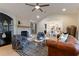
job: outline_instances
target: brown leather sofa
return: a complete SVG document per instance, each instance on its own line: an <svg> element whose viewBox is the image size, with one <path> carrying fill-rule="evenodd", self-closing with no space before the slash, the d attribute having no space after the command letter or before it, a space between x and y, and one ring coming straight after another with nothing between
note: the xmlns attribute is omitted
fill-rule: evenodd
<svg viewBox="0 0 79 59"><path fill-rule="evenodd" d="M72 36L69 36L67 42L62 42L58 40L54 40L50 39L46 41L48 48L48 55L51 56L74 56L78 55L79 51L79 50L75 48L75 45L77 45L76 43L76 39ZM79 46L79 45L78 45L78 46Z"/></svg>

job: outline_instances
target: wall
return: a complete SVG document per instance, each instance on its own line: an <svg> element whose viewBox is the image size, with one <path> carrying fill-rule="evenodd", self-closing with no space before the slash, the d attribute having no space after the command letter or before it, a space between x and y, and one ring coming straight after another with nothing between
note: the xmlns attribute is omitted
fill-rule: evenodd
<svg viewBox="0 0 79 59"><path fill-rule="evenodd" d="M19 34L21 34L21 31L28 30L26 31L30 31L29 28L19 28L17 27L18 23L18 19L19 20L21 21L21 25L25 25L29 26L30 22L31 21L24 19L26 20L24 20L19 17L16 17L19 15L16 15L6 9L1 10L0 8L0 12L1 12L11 17L12 19L13 17L13 33L14 35Z"/></svg>
<svg viewBox="0 0 79 59"><path fill-rule="evenodd" d="M16 34L16 28L17 30L16 25L16 19L17 19L15 15L9 11L2 9L4 10L0 9L0 13L1 12L9 16L13 19L13 34Z"/></svg>
<svg viewBox="0 0 79 59"><path fill-rule="evenodd" d="M79 17L74 17L77 15L53 15L51 16L46 17L48 18L41 19L43 20L39 22L37 26L37 32L42 31L44 31L44 24L49 24L48 27L47 31L48 30L49 31L51 26L53 25L50 26L50 24L54 24L53 23L61 25L59 26L62 27L63 31L65 29L67 25L77 25L77 24L79 21L77 23L76 18L79 20ZM30 23L30 21L26 19L22 20L24 19L21 19L21 17L16 17L19 15L16 15L9 11L4 9L2 11L0 8L0 12L2 12L8 15L13 18L14 26L13 25L14 32L13 30L14 34L20 34L22 30L23 31L26 30L30 31L29 28L24 28L26 29L22 28L18 28L17 25L19 19L21 22L21 24L26 25L28 26ZM79 24L78 25L79 27ZM63 29L63 27L64 27L64 28Z"/></svg>
<svg viewBox="0 0 79 59"><path fill-rule="evenodd" d="M79 41L79 15L77 15L77 20L78 30L77 34L78 32L78 37L77 35Z"/></svg>
<svg viewBox="0 0 79 59"><path fill-rule="evenodd" d="M17 32L17 34L21 34L21 31L27 31L31 32L31 28L27 28L17 27L18 23L18 19L17 21L17 26L16 24L17 30L16 34ZM28 20L19 19L19 20L21 24L19 25L26 26L30 26L30 21Z"/></svg>
<svg viewBox="0 0 79 59"><path fill-rule="evenodd" d="M44 28L44 24L47 24L47 30L49 33L51 26L52 28L53 23L54 24L58 24L64 32L66 28L66 27L70 25L76 25L77 26L76 16L74 15L51 15L53 16L48 16L48 17L39 22L37 27L38 27L37 31L39 32L40 31L44 31L45 27ZM52 25L50 25L51 23Z"/></svg>

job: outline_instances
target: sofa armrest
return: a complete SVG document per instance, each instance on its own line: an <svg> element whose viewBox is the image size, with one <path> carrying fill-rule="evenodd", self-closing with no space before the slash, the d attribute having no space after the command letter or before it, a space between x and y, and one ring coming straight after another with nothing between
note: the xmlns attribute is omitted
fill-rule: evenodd
<svg viewBox="0 0 79 59"><path fill-rule="evenodd" d="M48 47L48 51L49 55L51 52L51 54L58 53L64 55L78 55L76 54L76 50L74 46L74 45L62 42L58 41L48 40L46 42ZM51 49L51 50L50 51L50 49Z"/></svg>

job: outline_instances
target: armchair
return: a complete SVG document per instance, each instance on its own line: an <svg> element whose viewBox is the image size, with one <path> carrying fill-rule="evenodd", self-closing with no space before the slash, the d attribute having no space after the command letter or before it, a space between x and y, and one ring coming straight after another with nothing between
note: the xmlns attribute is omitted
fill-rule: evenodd
<svg viewBox="0 0 79 59"><path fill-rule="evenodd" d="M42 40L45 39L45 34L42 32L38 32L37 37L38 40Z"/></svg>
<svg viewBox="0 0 79 59"><path fill-rule="evenodd" d="M19 35L14 35L12 39L12 48L16 50L21 50L27 47L29 44L30 43L27 39L27 37Z"/></svg>

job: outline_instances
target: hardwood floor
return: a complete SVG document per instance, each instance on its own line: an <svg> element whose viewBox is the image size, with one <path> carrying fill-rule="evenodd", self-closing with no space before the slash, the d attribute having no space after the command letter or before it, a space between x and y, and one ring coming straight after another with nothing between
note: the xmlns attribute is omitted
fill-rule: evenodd
<svg viewBox="0 0 79 59"><path fill-rule="evenodd" d="M8 45L0 47L0 56L19 56L19 54L12 49L12 45Z"/></svg>

